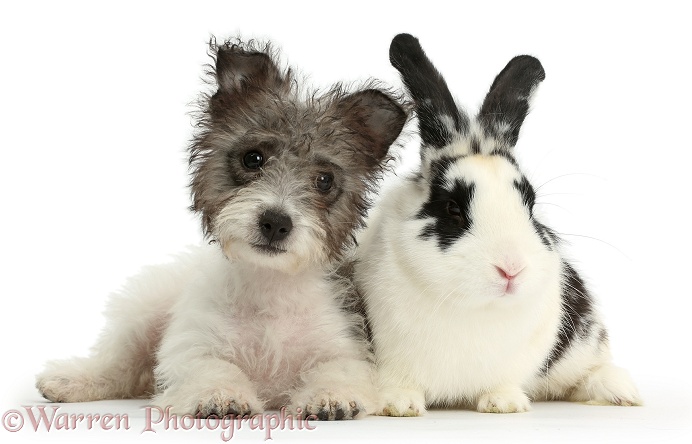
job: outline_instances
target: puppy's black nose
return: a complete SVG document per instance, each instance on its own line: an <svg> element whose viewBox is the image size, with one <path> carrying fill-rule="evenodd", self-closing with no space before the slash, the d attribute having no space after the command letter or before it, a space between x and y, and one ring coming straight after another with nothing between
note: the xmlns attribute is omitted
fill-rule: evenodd
<svg viewBox="0 0 692 444"><path fill-rule="evenodd" d="M262 234L269 242L282 240L286 238L292 229L293 226L290 217L282 213L270 210L264 212L260 218L259 223L260 230Z"/></svg>

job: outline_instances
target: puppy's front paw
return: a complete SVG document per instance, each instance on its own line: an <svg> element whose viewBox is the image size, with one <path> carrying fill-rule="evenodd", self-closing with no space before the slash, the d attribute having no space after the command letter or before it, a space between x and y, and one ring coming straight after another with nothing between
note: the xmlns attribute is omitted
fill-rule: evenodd
<svg viewBox="0 0 692 444"><path fill-rule="evenodd" d="M397 417L407 417L420 416L426 412L424 395L418 391L410 389L386 389L382 391L381 396L383 407L381 407L377 413L379 415Z"/></svg>
<svg viewBox="0 0 692 444"><path fill-rule="evenodd" d="M153 399L153 404L163 408L169 408L172 414L180 415L193 414L203 418L211 416L223 417L228 415L245 416L263 412L263 404L258 398L254 390L241 384L234 388L218 388L202 384L196 385L190 383L183 385L175 385L167 388Z"/></svg>
<svg viewBox="0 0 692 444"><path fill-rule="evenodd" d="M202 398L199 402L195 414L203 418L211 416L223 417L232 415L241 417L254 415L263 411L262 404L254 394L243 394L240 392L235 392L228 390L220 390L215 392L210 396Z"/></svg>
<svg viewBox="0 0 692 444"><path fill-rule="evenodd" d="M313 395L305 395L293 398L291 410L302 415L303 419L312 416L320 420L345 420L354 419L360 414L365 412L363 405L360 401L346 395L328 391L323 391Z"/></svg>
<svg viewBox="0 0 692 444"><path fill-rule="evenodd" d="M102 372L93 369L98 368L93 361L86 358L78 358L71 360L50 362L46 370L36 377L36 387L43 397L52 402L82 402L113 398L123 395L116 390L118 384Z"/></svg>
<svg viewBox="0 0 692 444"><path fill-rule="evenodd" d="M66 376L42 375L37 378L36 387L42 396L51 402L77 402L85 400L89 400L86 393L86 385L75 378L66 377Z"/></svg>
<svg viewBox="0 0 692 444"><path fill-rule="evenodd" d="M485 394L480 397L477 406L477 411L484 413L517 413L529 411L531 409L529 397L518 388L516 389L508 389L496 390L490 393Z"/></svg>

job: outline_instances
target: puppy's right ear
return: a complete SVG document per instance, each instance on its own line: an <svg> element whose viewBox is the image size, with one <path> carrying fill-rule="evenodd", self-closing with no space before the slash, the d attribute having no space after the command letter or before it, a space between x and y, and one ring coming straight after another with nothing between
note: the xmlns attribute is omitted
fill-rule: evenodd
<svg viewBox="0 0 692 444"><path fill-rule="evenodd" d="M419 123L420 136L425 147L441 148L452 142L456 134L464 135L468 133L469 125L469 117L457 107L443 77L436 69L423 50L417 38L409 34L399 34L392 40L389 53L391 64L400 72L402 80L414 101Z"/></svg>
<svg viewBox="0 0 692 444"><path fill-rule="evenodd" d="M215 71L219 92L232 93L243 93L253 89L279 89L286 83L284 77L271 55L271 50L268 45L261 51L245 48L240 44L227 43L216 47L212 41L212 50L216 49L216 60Z"/></svg>

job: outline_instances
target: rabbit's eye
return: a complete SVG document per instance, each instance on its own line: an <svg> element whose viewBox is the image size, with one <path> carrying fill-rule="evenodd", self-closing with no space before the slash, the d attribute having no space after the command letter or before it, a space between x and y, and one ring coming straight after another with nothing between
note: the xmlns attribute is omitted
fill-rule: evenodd
<svg viewBox="0 0 692 444"><path fill-rule="evenodd" d="M451 216L457 218L461 218L462 214L461 209L457 203L451 200L447 202L447 213Z"/></svg>

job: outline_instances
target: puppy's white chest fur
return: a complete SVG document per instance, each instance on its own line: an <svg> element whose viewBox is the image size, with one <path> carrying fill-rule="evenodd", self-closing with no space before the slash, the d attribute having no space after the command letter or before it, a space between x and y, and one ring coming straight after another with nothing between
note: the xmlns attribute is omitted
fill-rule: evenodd
<svg viewBox="0 0 692 444"><path fill-rule="evenodd" d="M265 399L268 407L285 405L292 391L301 385L301 374L321 362L334 358L350 348L353 355L359 353L353 345L349 321L351 317L345 316L340 303L341 289L336 281L329 280L323 271L314 271L293 275L226 260L217 249L203 247L191 253L191 259L198 264L196 274L174 308L173 319L161 348L161 353L170 353L178 339L189 345L189 335L196 335L210 347L214 356L235 364L250 378L260 398Z"/></svg>
<svg viewBox="0 0 692 444"><path fill-rule="evenodd" d="M329 344L335 335L346 335L347 329L344 322L338 322L339 307L332 301L325 301L325 295L334 294L333 286L321 277L301 276L284 276L279 278L274 277L255 286L249 286L239 302L229 307L227 335L230 352L235 354L235 362L247 374L252 375L260 397L269 398L283 392L272 404L283 405L288 399L289 390L301 385L299 375L320 361L330 358ZM324 322L325 317L333 318L334 324L327 326Z"/></svg>

